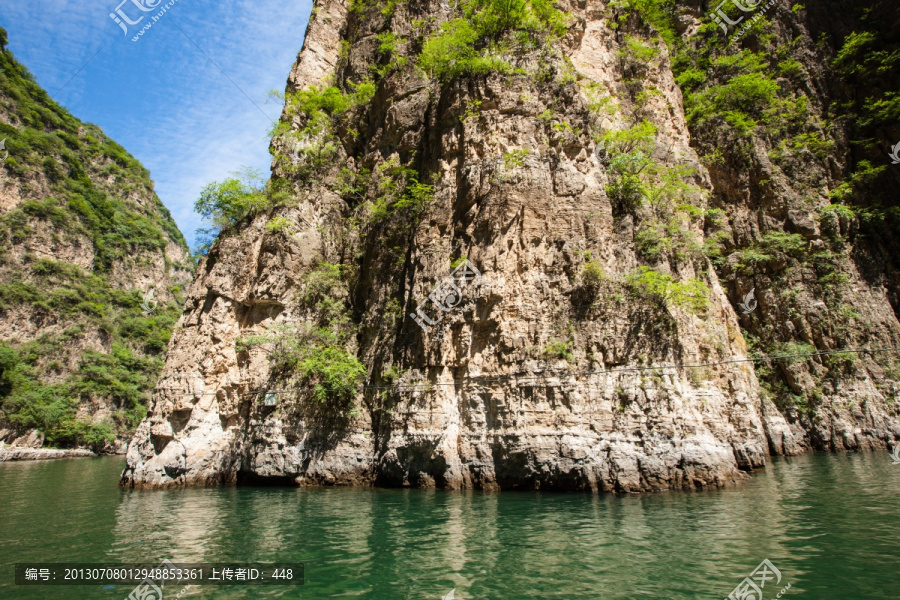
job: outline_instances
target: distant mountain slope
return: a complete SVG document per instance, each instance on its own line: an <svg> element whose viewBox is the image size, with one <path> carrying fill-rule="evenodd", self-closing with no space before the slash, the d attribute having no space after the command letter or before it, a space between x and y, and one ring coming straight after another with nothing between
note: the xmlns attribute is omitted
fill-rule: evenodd
<svg viewBox="0 0 900 600"><path fill-rule="evenodd" d="M0 442L11 442L30 433L29 445L43 440L53 446L92 445L98 448L126 435L143 417L147 400L163 364L166 347L182 306L181 287L190 282L192 266L187 245L171 216L155 194L149 172L98 127L83 123L53 101L6 48L6 32L0 27L0 137L7 150L0 150L0 160L9 152L0 169Z"/></svg>

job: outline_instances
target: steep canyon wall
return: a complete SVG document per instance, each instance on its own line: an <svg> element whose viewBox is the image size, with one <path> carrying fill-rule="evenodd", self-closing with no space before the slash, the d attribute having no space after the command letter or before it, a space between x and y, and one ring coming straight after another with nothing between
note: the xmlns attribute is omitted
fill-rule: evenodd
<svg viewBox="0 0 900 600"><path fill-rule="evenodd" d="M390 2L382 4L317 0L301 52L289 79L285 112L272 143L273 175L267 204L223 231L198 269L149 413L130 447L123 485L153 487L266 480L284 483L637 491L728 485L765 464L767 456L807 451L884 448L900 436L895 400L899 370L893 352L839 353L844 350L898 348L894 197L900 178L882 148L900 124L867 121L867 98L880 92L890 105L898 68L854 70L841 63L864 42L879 50L897 47L885 28L899 15L876 1L868 12L847 8L856 21L825 29L827 6L807 9L776 2L741 40L731 40L707 15L708 5L647 2ZM847 46L854 25L873 24L871 37ZM868 97L850 84L853 76L871 86ZM852 143L867 134L868 147Z"/></svg>

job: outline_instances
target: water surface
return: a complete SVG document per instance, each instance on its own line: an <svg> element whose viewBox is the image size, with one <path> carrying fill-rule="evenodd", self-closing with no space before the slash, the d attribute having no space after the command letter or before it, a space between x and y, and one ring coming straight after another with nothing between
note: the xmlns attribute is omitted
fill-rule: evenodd
<svg viewBox="0 0 900 600"><path fill-rule="evenodd" d="M186 598L333 598L438 600L455 587L457 599L505 600L546 598L600 600L724 598L766 558L782 572L781 585L767 584L762 599L771 600L789 583L784 599L900 599L900 468L884 453L850 455L814 455L776 460L745 485L725 490L633 496L512 492L494 493L409 490L261 488L128 491L115 487L124 462L118 458L11 463L0 463L0 599L126 599L132 587L21 587L12 584L14 562L279 562L305 562L306 584L300 587L204 587L188 591Z"/></svg>

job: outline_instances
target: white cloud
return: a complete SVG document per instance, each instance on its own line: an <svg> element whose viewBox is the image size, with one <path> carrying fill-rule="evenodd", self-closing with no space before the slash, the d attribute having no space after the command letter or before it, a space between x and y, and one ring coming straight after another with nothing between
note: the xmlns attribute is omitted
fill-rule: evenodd
<svg viewBox="0 0 900 600"><path fill-rule="evenodd" d="M192 207L204 184L222 179L245 164L269 172L268 131L280 115L281 106L265 103L269 89L283 90L292 65L301 47L312 2L305 0L287 7L280 0L238 0L227 4L213 0L180 0L137 42L131 42L108 16L121 0L88 0L77 4L61 0L42 0L26 3L0 3L0 24L8 29L11 51L37 75L38 82L80 119L97 123L150 170L159 195L190 242L200 222ZM96 53L96 57L56 97L55 92Z"/></svg>

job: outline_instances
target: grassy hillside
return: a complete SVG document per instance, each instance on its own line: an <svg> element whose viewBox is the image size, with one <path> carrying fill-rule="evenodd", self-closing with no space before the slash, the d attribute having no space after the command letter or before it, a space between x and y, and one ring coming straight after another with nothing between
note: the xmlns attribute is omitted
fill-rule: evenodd
<svg viewBox="0 0 900 600"><path fill-rule="evenodd" d="M6 31L0 31L0 133L9 155L0 169L0 426L20 435L36 427L51 445L102 444L127 435L145 414L145 406L163 363L164 352L182 305L180 286L189 281L189 253L182 234L154 192L148 170L94 125L83 123L51 99L6 48ZM155 298L142 309L145 295L152 286Z"/></svg>

